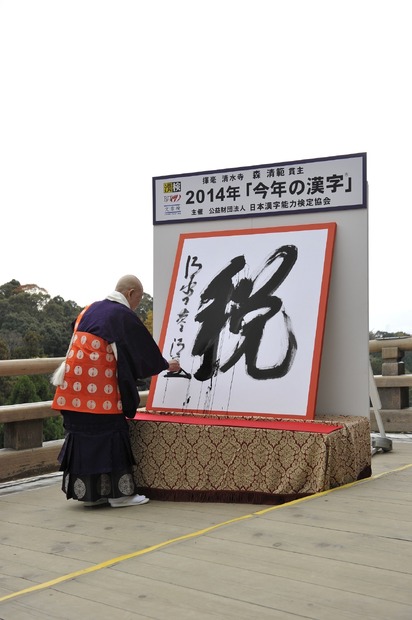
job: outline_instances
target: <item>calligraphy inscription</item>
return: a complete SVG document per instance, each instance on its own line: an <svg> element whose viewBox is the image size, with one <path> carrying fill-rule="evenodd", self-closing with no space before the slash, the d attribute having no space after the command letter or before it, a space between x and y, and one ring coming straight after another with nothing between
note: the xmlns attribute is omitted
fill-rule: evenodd
<svg viewBox="0 0 412 620"><path fill-rule="evenodd" d="M192 348L192 355L201 357L202 361L194 376L198 381L207 381L220 372L226 372L231 368L244 356L246 371L252 378L260 380L281 378L287 374L292 366L297 349L297 343L292 327L290 318L284 309L282 300L274 294L290 273L297 259L298 253L297 247L293 245L283 245L268 257L263 267L254 278L238 275L246 266L245 256L240 255L232 259L229 264L218 273L204 289L200 296L199 309L194 320L201 324ZM258 355L266 323L280 312L287 342L286 350L281 360L268 367L258 367ZM239 335L239 340L229 358L221 362L218 355L222 333L227 327L232 335ZM266 282L257 290L256 282L266 276Z"/></svg>

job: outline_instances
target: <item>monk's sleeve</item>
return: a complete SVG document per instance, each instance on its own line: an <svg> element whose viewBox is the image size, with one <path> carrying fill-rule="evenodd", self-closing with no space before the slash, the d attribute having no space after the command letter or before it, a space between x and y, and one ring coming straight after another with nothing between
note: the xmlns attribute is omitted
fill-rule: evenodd
<svg viewBox="0 0 412 620"><path fill-rule="evenodd" d="M127 313L124 318L122 333L116 341L118 356L118 381L124 413L130 417L134 416L140 401L136 385L137 379L147 378L157 374L168 368L168 362L162 355L156 343L149 332L137 316L133 313Z"/></svg>

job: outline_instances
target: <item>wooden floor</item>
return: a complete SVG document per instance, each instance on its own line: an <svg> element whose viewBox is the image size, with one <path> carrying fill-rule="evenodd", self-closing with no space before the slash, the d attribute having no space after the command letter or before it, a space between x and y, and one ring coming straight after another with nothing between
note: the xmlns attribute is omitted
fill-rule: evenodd
<svg viewBox="0 0 412 620"><path fill-rule="evenodd" d="M278 507L237 504L218 504L151 502L140 507L88 509L73 501L67 502L60 490L60 478L56 476L16 485L5 484L0 489L0 620L67 619L128 620L134 618L168 620L236 619L240 620L300 618L322 620L364 620L369 618L389 620L412 620L412 441L394 441L392 452L379 452L372 457L373 478Z"/></svg>

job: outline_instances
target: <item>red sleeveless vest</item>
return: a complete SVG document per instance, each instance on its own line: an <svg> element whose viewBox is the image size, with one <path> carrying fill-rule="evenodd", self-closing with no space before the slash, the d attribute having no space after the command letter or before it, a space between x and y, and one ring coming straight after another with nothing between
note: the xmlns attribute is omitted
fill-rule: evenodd
<svg viewBox="0 0 412 620"><path fill-rule="evenodd" d="M89 333L77 331L77 326L85 309L77 319L73 338L66 357L65 372L63 385L57 386L52 405L52 409L77 411L95 414L117 414L122 413L122 406L117 377L117 364L112 346L106 341L101 338Z"/></svg>

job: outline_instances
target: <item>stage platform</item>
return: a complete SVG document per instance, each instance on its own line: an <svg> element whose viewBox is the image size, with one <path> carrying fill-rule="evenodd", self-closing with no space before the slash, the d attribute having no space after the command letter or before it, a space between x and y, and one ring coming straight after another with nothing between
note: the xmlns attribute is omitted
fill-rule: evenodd
<svg viewBox="0 0 412 620"><path fill-rule="evenodd" d="M320 417L313 421L280 420L276 418L219 416L210 417L143 411L139 410L135 418L129 422L132 447L137 464L136 478L140 491L153 499L179 501L218 502L235 502L265 504L280 504L371 476L370 421L364 416L342 416Z"/></svg>

